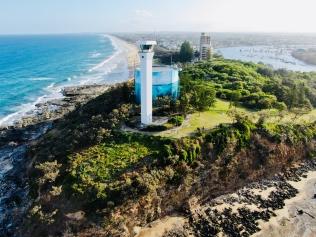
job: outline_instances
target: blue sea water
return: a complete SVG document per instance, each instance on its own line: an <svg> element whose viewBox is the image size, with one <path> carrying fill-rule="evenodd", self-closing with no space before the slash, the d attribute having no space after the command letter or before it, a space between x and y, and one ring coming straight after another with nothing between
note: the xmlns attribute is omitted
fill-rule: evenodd
<svg viewBox="0 0 316 237"><path fill-rule="evenodd" d="M37 103L47 99L61 96L61 88L72 85L109 83L126 79L128 72L126 72L127 64L118 54L119 49L112 38L101 34L88 34L84 35L53 35L19 36L0 36L0 125L11 123Z"/></svg>

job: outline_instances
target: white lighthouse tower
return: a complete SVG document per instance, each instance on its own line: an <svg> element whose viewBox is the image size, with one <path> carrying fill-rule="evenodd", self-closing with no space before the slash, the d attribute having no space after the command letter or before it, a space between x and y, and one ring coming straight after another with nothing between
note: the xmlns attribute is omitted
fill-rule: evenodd
<svg viewBox="0 0 316 237"><path fill-rule="evenodd" d="M140 43L139 41L140 53L139 51L140 59L141 82L141 123L144 125L150 125L152 122L152 88L153 86L152 71L154 51L153 50L155 45L157 44L156 41L141 41Z"/></svg>

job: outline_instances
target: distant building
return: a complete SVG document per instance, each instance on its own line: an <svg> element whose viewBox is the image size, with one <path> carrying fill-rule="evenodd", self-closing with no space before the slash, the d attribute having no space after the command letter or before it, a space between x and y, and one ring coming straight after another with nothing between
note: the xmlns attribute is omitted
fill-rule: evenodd
<svg viewBox="0 0 316 237"><path fill-rule="evenodd" d="M201 33L200 42L200 60L209 60L211 58L212 52L211 39L210 35L205 33Z"/></svg>

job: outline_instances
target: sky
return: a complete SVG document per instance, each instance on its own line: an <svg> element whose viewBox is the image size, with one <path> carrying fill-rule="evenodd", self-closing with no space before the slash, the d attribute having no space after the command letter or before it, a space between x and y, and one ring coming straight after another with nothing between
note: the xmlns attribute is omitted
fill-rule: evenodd
<svg viewBox="0 0 316 237"><path fill-rule="evenodd" d="M0 34L28 34L61 33L106 32L130 32L181 31L237 32L316 32L316 0L0 0Z"/></svg>

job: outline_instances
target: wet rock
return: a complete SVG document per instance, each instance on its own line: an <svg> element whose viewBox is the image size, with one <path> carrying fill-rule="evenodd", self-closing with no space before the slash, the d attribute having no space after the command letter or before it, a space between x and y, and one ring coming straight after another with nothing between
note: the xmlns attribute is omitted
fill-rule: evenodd
<svg viewBox="0 0 316 237"><path fill-rule="evenodd" d="M42 103L36 105L33 111L29 112L12 126L0 127L0 236L14 236L15 229L19 224L25 210L29 204L28 193L29 189L27 181L25 176L27 167L27 160L25 156L29 144L33 141L39 138L53 126L53 121L60 118L66 114L74 110L78 104L83 104L105 92L110 87L106 85L94 85L89 86L65 88L63 98L49 101ZM75 213L69 217L77 220L83 218L80 213Z"/></svg>
<svg viewBox="0 0 316 237"><path fill-rule="evenodd" d="M302 210L297 210L297 214L299 215L303 215L304 213L304 211Z"/></svg>
<svg viewBox="0 0 316 237"><path fill-rule="evenodd" d="M220 236L220 235L236 237L250 236L259 231L258 222L259 220L268 221L271 217L275 216L274 210L282 209L285 205L285 200L295 197L297 195L298 191L286 181L288 180L295 181L299 181L308 171L315 170L316 166L314 161L306 163L300 167L292 168L281 174L276 175L272 180L263 180L259 182L253 183L242 189L238 190L234 196L225 195L214 200L211 200L199 207L191 211L189 218L190 226L193 228L194 236ZM258 190L265 191L272 187L272 190L267 197L264 198L252 190ZM242 207L234 208L235 205L242 205ZM227 206L223 209L218 207L221 206ZM303 211L301 214L307 213Z"/></svg>

